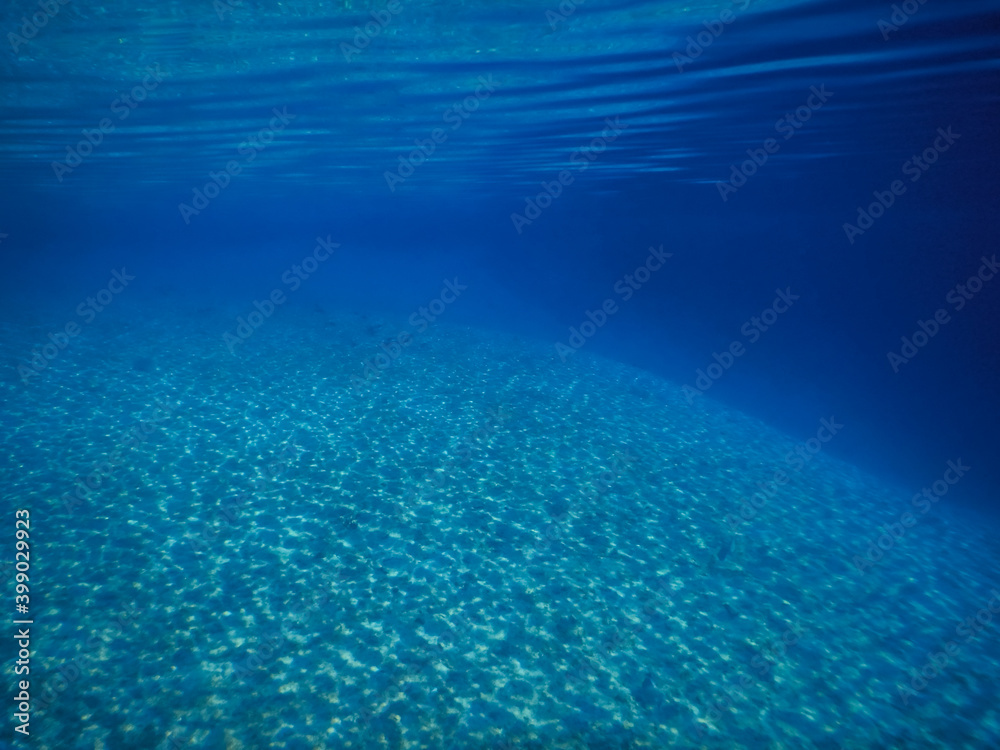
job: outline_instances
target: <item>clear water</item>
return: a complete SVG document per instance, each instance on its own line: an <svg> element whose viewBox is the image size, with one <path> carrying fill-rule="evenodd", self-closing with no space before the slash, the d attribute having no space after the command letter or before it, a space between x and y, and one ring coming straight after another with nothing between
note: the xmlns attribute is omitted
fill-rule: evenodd
<svg viewBox="0 0 1000 750"><path fill-rule="evenodd" d="M12 637L0 657L10 699L29 681L29 722L7 713L0 748L995 748L1000 737L997 413L996 167L1000 28L995 3L645 2L231 2L100 3L15 1L0 8L0 179L5 199L0 215L0 471L4 596L16 611L15 510L30 511L30 606L30 668L20 676Z"/></svg>

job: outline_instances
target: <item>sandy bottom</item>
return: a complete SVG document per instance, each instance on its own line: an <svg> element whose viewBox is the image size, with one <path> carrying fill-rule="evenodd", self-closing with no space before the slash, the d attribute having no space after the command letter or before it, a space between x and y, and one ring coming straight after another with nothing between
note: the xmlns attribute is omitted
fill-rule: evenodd
<svg viewBox="0 0 1000 750"><path fill-rule="evenodd" d="M803 462L788 459L797 444L760 423L702 399L689 404L678 388L641 372L580 353L563 364L548 346L461 329L434 328L418 334L387 369L363 369L405 325L372 319L283 310L229 354L221 336L234 322L211 312L97 320L25 385L16 370L56 326L6 324L0 343L0 475L6 519L13 506L32 509L33 748L659 748L988 748L1000 744L1000 608L998 544L951 513L947 496L923 513L909 504L913 491L887 487L820 451ZM908 510L915 520L863 573L852 561ZM7 648L3 670L11 675L14 649ZM770 491L748 504L762 482Z"/></svg>

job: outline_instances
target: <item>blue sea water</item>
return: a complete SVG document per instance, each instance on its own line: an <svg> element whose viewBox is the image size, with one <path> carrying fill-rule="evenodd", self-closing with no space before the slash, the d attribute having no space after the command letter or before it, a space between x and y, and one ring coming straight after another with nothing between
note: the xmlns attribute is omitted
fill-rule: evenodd
<svg viewBox="0 0 1000 750"><path fill-rule="evenodd" d="M482 0L170 0L160 3L10 0L0 9L0 427L3 592L11 636L31 620L27 661L9 637L1 655L6 705L1 748L817 748L994 748L1000 745L1000 518L998 156L1000 21L996 2L925 0L885 3L796 1Z"/></svg>

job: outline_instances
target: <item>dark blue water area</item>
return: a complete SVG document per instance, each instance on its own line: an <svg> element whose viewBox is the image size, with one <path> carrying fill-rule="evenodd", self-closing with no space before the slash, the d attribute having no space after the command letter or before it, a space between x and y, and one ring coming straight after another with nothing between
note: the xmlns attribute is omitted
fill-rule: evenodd
<svg viewBox="0 0 1000 750"><path fill-rule="evenodd" d="M470 289L441 322L518 334L562 345L610 298L616 310L580 350L635 365L674 382L704 388L706 395L760 418L803 441L814 436L822 418L834 418L845 426L826 450L914 492L939 478L948 460L961 458L974 469L956 492L956 502L982 512L995 511L999 438L995 323L1000 302L989 281L976 295L954 291L994 257L996 218L984 205L992 194L991 139L971 122L960 130L973 156L939 166L934 178L950 185L920 184L854 246L846 242L841 225L855 214L860 189L886 187L895 173L885 168L881 182L830 168L796 178L762 173L736 206L720 206L712 186L666 186L651 177L616 182L593 196L587 183L566 194L519 237L507 215L523 207L524 191L504 195L348 196L289 187L226 192L194 228L176 221L175 193L145 191L141 202L118 195L113 204L81 209L63 195L32 201L13 214L28 228L9 232L7 286L17 311L39 306L73 321L75 305L106 285L113 269L127 268L149 310L210 309L237 318L277 287L289 293L285 307L406 316L438 295L444 280L456 280ZM341 244L334 259L292 291L281 275L311 253L319 236ZM912 341L942 308L949 318L923 348L894 371L888 352L903 353L902 336ZM622 282L645 264L653 247L671 255L645 284ZM770 326L751 322L774 303L779 290L794 295L793 306ZM696 382L703 371L726 358L733 341L747 347L718 380ZM920 147L919 137L897 150L892 165Z"/></svg>

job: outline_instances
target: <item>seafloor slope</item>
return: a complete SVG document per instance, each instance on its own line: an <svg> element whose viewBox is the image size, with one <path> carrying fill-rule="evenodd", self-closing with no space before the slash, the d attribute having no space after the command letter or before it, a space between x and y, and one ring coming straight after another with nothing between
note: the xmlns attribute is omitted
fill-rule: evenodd
<svg viewBox="0 0 1000 750"><path fill-rule="evenodd" d="M7 324L2 337L0 476L5 518L14 506L32 508L34 648L32 745L37 748L639 748L986 748L1000 742L997 544L986 534L962 523L944 497L922 514L906 492L887 488L821 451L796 462L793 442L756 421L701 399L690 405L678 389L646 374L580 353L563 364L548 347L462 329L433 328L415 336L394 363L357 388L365 366L405 325L283 309L230 355L221 337L233 320L212 314L98 319L25 384L16 371L55 326ZM852 562L909 510L915 522L862 574ZM745 504L761 483L770 487L752 511Z"/></svg>

